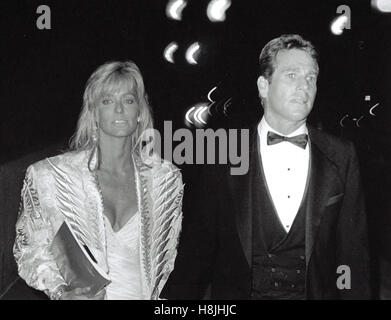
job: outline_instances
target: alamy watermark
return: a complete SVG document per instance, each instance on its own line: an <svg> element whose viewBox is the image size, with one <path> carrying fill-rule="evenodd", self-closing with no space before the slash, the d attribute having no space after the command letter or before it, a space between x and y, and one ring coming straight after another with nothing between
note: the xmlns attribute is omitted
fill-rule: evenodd
<svg viewBox="0 0 391 320"><path fill-rule="evenodd" d="M351 270L349 266L347 265L339 265L336 271L337 274L341 274L342 275L338 276L336 283L337 288L340 290L352 289L351 288Z"/></svg>
<svg viewBox="0 0 391 320"><path fill-rule="evenodd" d="M41 5L37 7L36 13L41 15L37 18L36 25L39 30L51 29L51 10L49 6L45 5Z"/></svg>
<svg viewBox="0 0 391 320"><path fill-rule="evenodd" d="M346 29L350 30L351 28L351 10L349 6L347 5L339 5L337 8L336 12L345 16L346 17L346 21L342 27L342 29Z"/></svg>
<svg viewBox="0 0 391 320"><path fill-rule="evenodd" d="M188 129L184 128L177 129L173 132L172 121L164 121L164 130L163 137L157 129L148 129L143 132L141 138L146 144L147 154L155 153L162 157L162 145L164 150L163 158L177 165L188 164L231 164L230 171L231 175L243 175L247 173L249 168L249 129L221 129L216 130L210 129L196 129L195 133ZM178 142L180 143L173 148L173 142Z"/></svg>

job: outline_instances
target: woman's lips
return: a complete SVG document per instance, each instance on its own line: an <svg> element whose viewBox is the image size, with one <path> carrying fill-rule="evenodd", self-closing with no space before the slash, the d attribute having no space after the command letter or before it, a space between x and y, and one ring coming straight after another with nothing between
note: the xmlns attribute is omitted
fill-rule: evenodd
<svg viewBox="0 0 391 320"><path fill-rule="evenodd" d="M126 120L115 120L114 119L113 124L119 126L123 126L128 124L128 121Z"/></svg>

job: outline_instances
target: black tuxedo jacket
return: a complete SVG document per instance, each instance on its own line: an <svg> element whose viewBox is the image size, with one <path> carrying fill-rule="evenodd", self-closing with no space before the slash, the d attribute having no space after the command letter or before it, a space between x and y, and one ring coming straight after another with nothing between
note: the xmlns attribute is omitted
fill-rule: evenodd
<svg viewBox="0 0 391 320"><path fill-rule="evenodd" d="M208 298L217 299L250 299L251 290L252 242L252 213L253 197L257 196L257 180L261 172L261 167L258 146L258 136L256 128L251 128L250 133L249 173L239 176L230 175L230 166L216 165L206 165L196 190L189 187L185 196L183 229L174 270L171 275L160 297L171 299L198 299L205 298L205 288L209 288ZM352 143L337 138L309 126L310 150L310 168L307 192L307 198L305 236L306 266L306 295L308 299L371 299L369 272L369 262L366 215L363 195L360 180L358 160ZM349 279L348 268L337 274L338 266L348 266L350 270L350 289L338 289L337 280L340 275L344 277L343 283L347 284Z"/></svg>

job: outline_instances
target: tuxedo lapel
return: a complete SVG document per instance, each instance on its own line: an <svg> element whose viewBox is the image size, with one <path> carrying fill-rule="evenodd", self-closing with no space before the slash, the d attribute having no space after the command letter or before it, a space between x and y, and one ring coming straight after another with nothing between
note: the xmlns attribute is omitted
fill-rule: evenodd
<svg viewBox="0 0 391 320"><path fill-rule="evenodd" d="M333 162L330 160L330 156L334 151L328 148L328 146L321 138L320 133L309 127L309 134L311 143L310 148L310 161L309 172L310 176L307 188L306 215L306 259L307 265L310 260L314 245L319 229L320 223L326 207L327 202L331 196L333 196L339 181L337 169Z"/></svg>
<svg viewBox="0 0 391 320"><path fill-rule="evenodd" d="M229 187L232 199L234 199L236 225L243 251L250 268L252 264L252 240L253 228L252 224L253 202L253 196L257 193L253 191L254 183L253 185L254 178L259 177L259 161L257 157L258 151L257 142L258 142L256 129L250 135L249 170L246 175L231 176L229 180Z"/></svg>
<svg viewBox="0 0 391 320"><path fill-rule="evenodd" d="M310 156L309 177L307 186L306 197L306 255L307 265L310 259L318 232L322 216L325 210L328 200L336 194L337 185L340 180L338 176L337 168L334 163L330 160L334 152L322 138L322 133L316 131L309 126L310 146ZM254 211L253 205L254 199L260 191L259 184L262 183L260 162L257 130L256 129L251 132L250 138L249 167L249 171L246 175L230 176L228 184L231 199L236 199L233 201L235 208L236 225L243 251L250 267L252 264L252 248L253 222L252 215Z"/></svg>

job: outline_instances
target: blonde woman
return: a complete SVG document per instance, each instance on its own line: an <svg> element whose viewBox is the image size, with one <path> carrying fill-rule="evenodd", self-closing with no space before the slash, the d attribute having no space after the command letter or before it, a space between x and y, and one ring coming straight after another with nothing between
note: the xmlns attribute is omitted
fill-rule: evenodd
<svg viewBox="0 0 391 320"><path fill-rule="evenodd" d="M43 291L52 299L158 299L160 292L173 268L181 226L183 185L180 172L174 165L157 157L143 154L141 135L147 130L152 128L152 119L141 73L137 66L131 61L119 62L108 62L98 68L89 78L84 92L83 105L76 131L71 141L71 151L33 164L28 168L22 192L21 207L16 227L17 234L14 246L14 252L19 274L31 287ZM70 289L61 267L57 265L50 248L53 238L65 219L69 223L81 243L89 248L99 267L108 273L111 283L98 293L91 292L89 287Z"/></svg>

